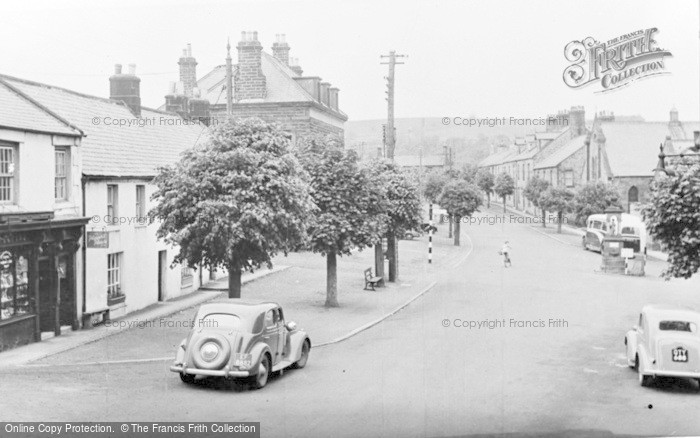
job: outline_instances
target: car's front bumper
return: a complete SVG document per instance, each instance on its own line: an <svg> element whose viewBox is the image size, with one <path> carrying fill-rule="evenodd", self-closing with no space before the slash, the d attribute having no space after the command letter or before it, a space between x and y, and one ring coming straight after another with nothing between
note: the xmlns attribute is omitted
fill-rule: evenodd
<svg viewBox="0 0 700 438"><path fill-rule="evenodd" d="M170 366L170 371L179 373L183 373L193 375L213 376L224 377L247 377L251 376L250 371L244 370L232 370L227 367L221 369L213 370L203 369L188 367L184 367L180 364L174 364Z"/></svg>

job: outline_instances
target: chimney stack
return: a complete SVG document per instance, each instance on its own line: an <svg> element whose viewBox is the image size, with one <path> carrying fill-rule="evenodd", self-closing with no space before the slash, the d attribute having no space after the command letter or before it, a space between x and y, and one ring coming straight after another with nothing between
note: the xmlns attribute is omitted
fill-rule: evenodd
<svg viewBox="0 0 700 438"><path fill-rule="evenodd" d="M290 69L294 71L297 75L301 76L303 75L303 71L301 67L299 66L299 62L298 58L290 58Z"/></svg>
<svg viewBox="0 0 700 438"><path fill-rule="evenodd" d="M273 43L272 49L274 57L276 58L286 65L289 65L290 59L289 57L290 47L286 41L286 34L277 34L275 43Z"/></svg>
<svg viewBox="0 0 700 438"><path fill-rule="evenodd" d="M242 32L242 37L237 46L238 52L238 67L235 73L234 88L236 101L263 99L266 94L266 79L262 71L261 64L261 58L262 46L258 40L257 31L253 32Z"/></svg>
<svg viewBox="0 0 700 438"><path fill-rule="evenodd" d="M183 53L178 62L180 69L180 80L184 86L184 92L186 96L191 97L193 90L196 86L196 67L197 63L192 54L191 44L189 42L184 50L183 48Z"/></svg>
<svg viewBox="0 0 700 438"><path fill-rule="evenodd" d="M576 137L582 135L586 133L585 114L585 108L582 106L572 106L569 113L571 133L572 137Z"/></svg>
<svg viewBox="0 0 700 438"><path fill-rule="evenodd" d="M129 74L122 74L122 64L116 64L114 74L109 78L110 84L110 99L124 102L135 116L140 117L141 113L140 84L140 79L135 75L136 64L129 64Z"/></svg>

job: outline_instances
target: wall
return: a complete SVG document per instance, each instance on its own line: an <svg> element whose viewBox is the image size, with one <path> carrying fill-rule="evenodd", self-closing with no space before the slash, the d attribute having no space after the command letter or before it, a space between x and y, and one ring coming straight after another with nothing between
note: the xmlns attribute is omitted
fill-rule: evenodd
<svg viewBox="0 0 700 438"><path fill-rule="evenodd" d="M625 212L630 212L634 213L635 205L630 211L630 206L628 200L628 195L630 188L634 186L638 189L638 198L640 203L644 203L650 201L651 191L649 186L652 180L652 176L639 176L637 177L617 177L613 178L613 183L616 187L620 195Z"/></svg>
<svg viewBox="0 0 700 438"><path fill-rule="evenodd" d="M0 205L0 212L55 211L55 216L79 216L81 209L80 183L81 163L79 144L80 140L76 138L45 134L32 133L0 129L0 140L18 144L18 155L17 166L19 191L16 205ZM54 151L57 146L66 147L71 157L71 167L69 199L65 201L56 202L54 198L54 190L55 160Z"/></svg>
<svg viewBox="0 0 700 438"><path fill-rule="evenodd" d="M290 132L295 139L311 134L331 134L338 135L344 138L343 122L327 114L325 121L320 119L324 116L317 114L321 111L312 108L310 104L295 102L290 103L255 103L233 104L232 116L237 118L258 117L269 123L277 123ZM218 105L211 108L211 116L222 119L226 116L225 106Z"/></svg>
<svg viewBox="0 0 700 438"><path fill-rule="evenodd" d="M158 289L159 251L167 250L167 264L163 299L167 300L193 292L200 287L199 270L194 271L192 286L181 286L181 270L179 266L169 267L178 250L156 239L157 223L151 224L139 220L136 216L136 185L145 185L146 189L147 211L154 206L150 198L156 187L145 180L131 179L109 180L87 181L85 185L86 215L92 218L86 227L86 231L109 231L109 245L108 249L94 248L86 248L86 310L91 311L107 307L107 262L108 254L122 252L122 271L121 280L122 290L126 297L125 302L112 310L111 316L115 317L138 310L158 302ZM107 184L118 184L118 218L124 223L115 225L107 222ZM204 283L209 282L209 270L202 269L202 278Z"/></svg>

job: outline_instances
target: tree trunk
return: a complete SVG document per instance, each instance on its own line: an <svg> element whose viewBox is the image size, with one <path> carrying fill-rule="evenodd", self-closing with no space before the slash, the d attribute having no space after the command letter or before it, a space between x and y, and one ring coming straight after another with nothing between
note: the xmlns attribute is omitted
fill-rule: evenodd
<svg viewBox="0 0 700 438"><path fill-rule="evenodd" d="M506 213L506 196L504 196L502 197L503 201L503 213Z"/></svg>
<svg viewBox="0 0 700 438"><path fill-rule="evenodd" d="M461 221L461 217L457 216L455 218L455 223L454 242L454 246L460 246L460 235L461 227L460 225Z"/></svg>
<svg viewBox="0 0 700 438"><path fill-rule="evenodd" d="M543 228L546 228L546 213L545 209L542 209L542 224Z"/></svg>
<svg viewBox="0 0 700 438"><path fill-rule="evenodd" d="M448 230L448 238L452 238L453 236L453 219L452 215L447 215L449 227Z"/></svg>
<svg viewBox="0 0 700 438"><path fill-rule="evenodd" d="M557 216L558 218L557 229L557 233L560 234L561 234L562 224L561 225L562 221L563 213L562 211L559 211Z"/></svg>
<svg viewBox="0 0 700 438"><path fill-rule="evenodd" d="M375 263L374 274L375 276L384 277L384 262L383 243L381 238L378 243L374 245L375 251Z"/></svg>
<svg viewBox="0 0 700 438"><path fill-rule="evenodd" d="M325 305L327 307L339 307L337 295L337 257L335 252L329 252L327 255L327 295Z"/></svg>
<svg viewBox="0 0 700 438"><path fill-rule="evenodd" d="M387 232L387 249L389 261L389 282L395 282L398 277L398 246L396 236L394 232Z"/></svg>
<svg viewBox="0 0 700 438"><path fill-rule="evenodd" d="M487 193L487 208L490 208L490 193Z"/></svg>
<svg viewBox="0 0 700 438"><path fill-rule="evenodd" d="M228 292L229 298L241 298L241 269L239 265L233 261L229 264L228 271Z"/></svg>

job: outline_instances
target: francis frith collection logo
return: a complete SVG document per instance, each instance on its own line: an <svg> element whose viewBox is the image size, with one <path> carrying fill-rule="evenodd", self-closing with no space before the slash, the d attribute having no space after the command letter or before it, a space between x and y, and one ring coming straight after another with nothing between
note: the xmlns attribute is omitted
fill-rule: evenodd
<svg viewBox="0 0 700 438"><path fill-rule="evenodd" d="M571 64L564 70L563 79L566 85L572 88L578 88L598 82L603 89L596 92L607 92L626 86L636 80L656 75L668 74L665 63L665 57L672 57L671 52L658 47L654 36L658 31L657 27L639 30L602 42L598 41L590 36L580 41L572 41L565 46L565 57Z"/></svg>

